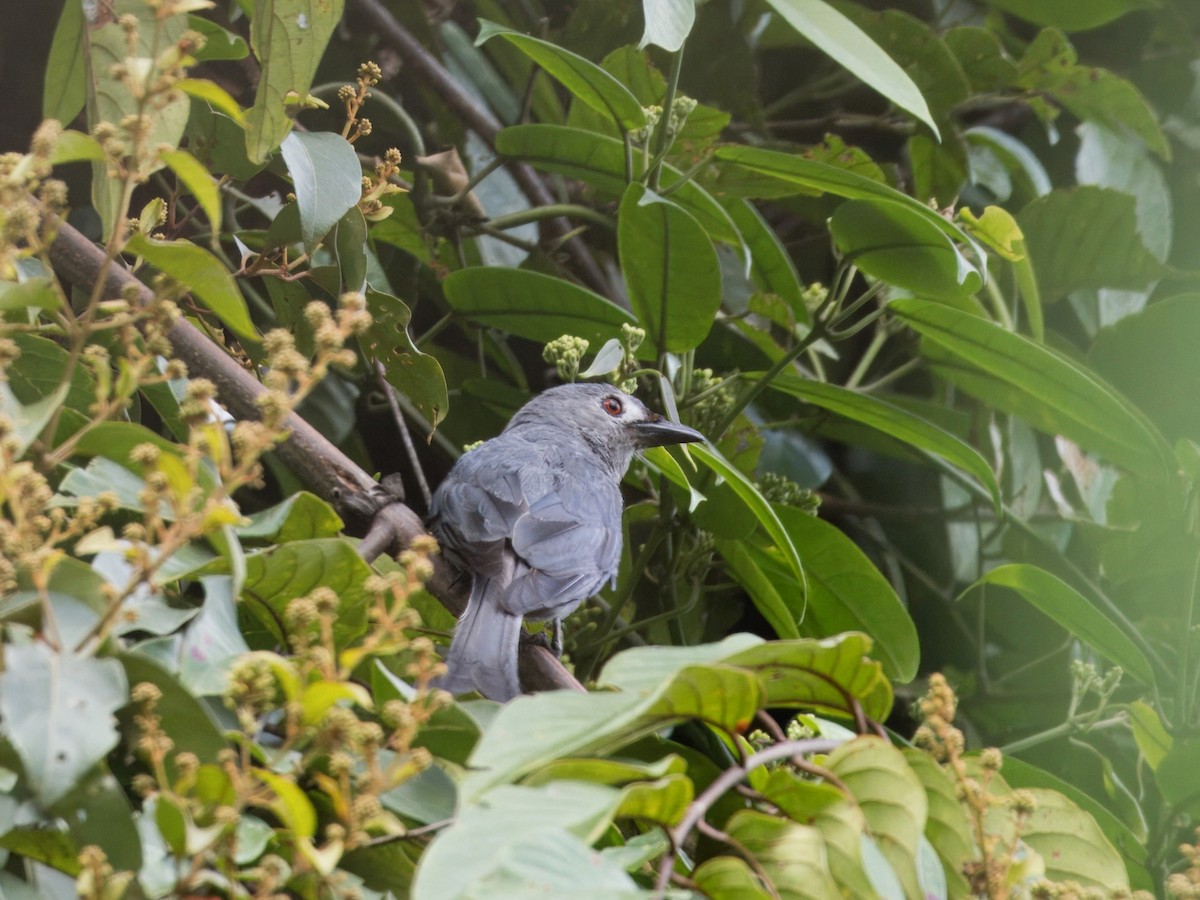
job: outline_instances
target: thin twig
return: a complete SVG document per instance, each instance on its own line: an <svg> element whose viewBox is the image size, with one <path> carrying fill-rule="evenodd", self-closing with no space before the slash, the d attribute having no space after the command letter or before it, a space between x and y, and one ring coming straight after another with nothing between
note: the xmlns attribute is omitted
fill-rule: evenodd
<svg viewBox="0 0 1200 900"><path fill-rule="evenodd" d="M375 364L378 382L386 397L416 480L420 489L427 510L431 503L431 492L415 449L407 423L398 402L396 389L387 381L385 365L377 360Z"/></svg>

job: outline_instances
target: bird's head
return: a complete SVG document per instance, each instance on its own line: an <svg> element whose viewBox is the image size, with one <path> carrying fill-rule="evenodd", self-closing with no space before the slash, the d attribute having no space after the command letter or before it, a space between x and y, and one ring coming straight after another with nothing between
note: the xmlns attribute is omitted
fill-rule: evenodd
<svg viewBox="0 0 1200 900"><path fill-rule="evenodd" d="M656 446L705 441L704 435L694 429L671 421L647 408L640 400L608 384L579 383L554 387L533 398L510 421L508 429L529 425L549 425L564 433L577 434L623 469L634 452Z"/></svg>

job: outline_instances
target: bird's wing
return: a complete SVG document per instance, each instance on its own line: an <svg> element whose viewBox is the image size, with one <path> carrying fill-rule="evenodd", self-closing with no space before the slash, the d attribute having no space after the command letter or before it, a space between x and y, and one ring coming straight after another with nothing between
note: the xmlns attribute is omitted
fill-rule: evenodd
<svg viewBox="0 0 1200 900"><path fill-rule="evenodd" d="M530 502L528 510L516 521L512 536L512 548L521 562L504 598L506 609L536 618L558 617L597 591L618 569L621 546L621 499L618 487L598 472L567 466L557 469L549 490Z"/></svg>
<svg viewBox="0 0 1200 900"><path fill-rule="evenodd" d="M482 575L498 578L505 582L509 579L514 562L507 550L515 525L528 509L521 482L521 466L511 453L497 452L487 445L463 457L435 494L431 512L431 529L445 549L459 558L461 566Z"/></svg>

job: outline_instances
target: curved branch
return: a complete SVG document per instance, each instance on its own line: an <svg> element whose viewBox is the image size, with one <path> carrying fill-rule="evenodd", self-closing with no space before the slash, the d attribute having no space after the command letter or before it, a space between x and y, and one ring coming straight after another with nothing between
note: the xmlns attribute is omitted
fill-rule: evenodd
<svg viewBox="0 0 1200 900"><path fill-rule="evenodd" d="M349 524L352 532L367 534L358 550L368 562L384 552L398 552L419 535L427 534L420 517L391 494L299 415L293 414L285 421L290 436L274 450L280 458L314 493L331 503ZM185 320L178 321L167 334L177 358L184 362L193 376L207 377L216 385L220 402L238 419L255 420L261 418L257 398L267 390L222 349ZM67 282L90 289L103 274L102 296L118 297L134 287L142 304L153 302L153 292L130 273L117 265L104 266L105 253L71 225L61 221L56 223L57 234L49 249L49 259L56 273ZM534 642L523 642L519 651L523 686L531 690L570 689L585 690L558 659ZM457 617L466 606L467 581L442 557L434 557L434 573L425 588Z"/></svg>
<svg viewBox="0 0 1200 900"><path fill-rule="evenodd" d="M728 791L747 777L750 771L768 763L808 753L827 753L838 747L840 742L827 739L807 739L777 743L751 755L741 766L733 766L725 770L699 795L689 805L678 825L669 834L673 851L664 857L660 865L656 889L660 897L668 883L676 854L692 830L718 800Z"/></svg>

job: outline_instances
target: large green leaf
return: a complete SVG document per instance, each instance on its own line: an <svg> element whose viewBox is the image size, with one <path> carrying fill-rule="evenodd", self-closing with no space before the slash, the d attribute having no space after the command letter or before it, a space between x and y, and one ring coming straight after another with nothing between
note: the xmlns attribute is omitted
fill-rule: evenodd
<svg viewBox="0 0 1200 900"><path fill-rule="evenodd" d="M362 170L352 146L341 135L328 132L292 132L280 143L280 150L292 178L300 220L301 238L309 252L360 199L362 191Z"/></svg>
<svg viewBox="0 0 1200 900"><path fill-rule="evenodd" d="M869 275L904 289L918 296L934 299L955 299L972 295L982 287L983 280L978 269L967 260L963 253L942 229L906 204L876 199L866 200L849 200L841 204L829 221L830 231L836 243L847 259Z"/></svg>
<svg viewBox="0 0 1200 900"><path fill-rule="evenodd" d="M323 500L304 490L286 497L282 502L248 516L248 523L237 527L236 532L241 540L261 540L276 543L288 543L293 541L335 536L342 530L344 523L331 506Z"/></svg>
<svg viewBox="0 0 1200 900"><path fill-rule="evenodd" d="M233 277L223 263L210 252L185 240L162 241L153 239L139 233L133 236L127 244L127 250L139 256L186 288L224 323L243 338L257 341L257 332L250 318L246 303Z"/></svg>
<svg viewBox="0 0 1200 900"><path fill-rule="evenodd" d="M1082 642L1147 686L1153 686L1155 682L1153 669L1143 653L1121 628L1084 596L1055 576L1035 566L1024 564L1006 564L991 570L967 590L986 585L995 585L1010 588L1020 594L1025 600L1062 626Z"/></svg>
<svg viewBox="0 0 1200 900"><path fill-rule="evenodd" d="M705 231L687 211L635 182L627 188L621 202L618 217L618 248L621 267L633 309L646 333L646 339L639 349L639 355L652 359L664 352L682 352L693 349L708 335L721 302L721 276L717 256Z"/></svg>
<svg viewBox="0 0 1200 900"><path fill-rule="evenodd" d="M369 310L373 318L372 327L361 340L370 357L383 363L388 382L410 401L432 425L437 426L447 414L449 402L446 381L440 364L435 357L421 352L413 342L408 330L411 319L411 312L406 304L394 296L368 288L366 295Z"/></svg>
<svg viewBox="0 0 1200 900"><path fill-rule="evenodd" d="M779 195L789 193L829 193L849 199L892 201L919 215L958 243L970 245L971 239L961 228L921 202L881 182L849 169L795 154L746 146L727 146L717 149L715 156L720 163L759 175L759 190L750 191L747 196Z"/></svg>
<svg viewBox="0 0 1200 900"><path fill-rule="evenodd" d="M1039 25L1054 26L1068 30L1086 30L1106 24L1132 11L1160 7L1162 0L1058 0L1048 3L1043 0L990 0L992 5Z"/></svg>
<svg viewBox="0 0 1200 900"><path fill-rule="evenodd" d="M621 196L630 180L638 180L644 176L642 154L632 154L632 172L627 173L625 147L621 140L568 127L548 125L517 125L502 130L496 139L496 151L502 155L526 161L537 168L577 178L614 197ZM729 215L717 201L693 180L680 183L684 175L671 165L663 165L660 189L670 194L670 199L693 215L711 238L736 246L741 246L741 238Z"/></svg>
<svg viewBox="0 0 1200 900"><path fill-rule="evenodd" d="M208 170L187 151L174 150L159 154L160 158L169 166L183 184L194 196L208 218L212 231L216 233L221 231L222 206L217 184Z"/></svg>
<svg viewBox="0 0 1200 900"><path fill-rule="evenodd" d="M1051 434L1062 435L1132 471L1160 478L1174 469L1173 453L1163 438L1143 414L1097 376L1055 351L985 320L935 302L907 299L893 301L889 308L924 337L921 350L939 372L961 386L965 390Z"/></svg>
<svg viewBox="0 0 1200 900"><path fill-rule="evenodd" d="M527 270L496 267L471 267L451 273L442 284L446 299L454 311L481 325L497 328L534 341L548 342L564 334L572 334L586 338L597 347L610 338L619 337L622 324L637 324L632 315L599 295L562 279Z"/></svg>
<svg viewBox="0 0 1200 900"><path fill-rule="evenodd" d="M752 855L773 883L776 896L797 900L823 900L842 895L829 870L825 846L820 831L809 825L802 825L761 812L747 809L737 812L726 824L724 830L737 845Z"/></svg>
<svg viewBox="0 0 1200 900"><path fill-rule="evenodd" d="M867 635L852 632L821 640L808 639L762 642L723 658L722 663L748 669L759 675L766 690L767 705L773 707L802 708L845 717L852 716L857 705L866 716L877 721L885 720L892 709L893 697L892 688L879 663L867 658L873 642ZM627 651L613 659L609 666L615 666L619 659L626 668L632 668L632 661L646 651Z"/></svg>
<svg viewBox="0 0 1200 900"><path fill-rule="evenodd" d="M609 670L621 657L615 657L600 679L622 689L616 692L584 694L557 692L521 697L504 706L483 736L468 761L469 773L461 786L464 798L472 802L497 784L513 781L560 757L596 754L621 746L669 724L696 718L731 731L746 726L766 700L758 676L744 669L714 663L759 640L741 633L719 643L682 648L662 648L649 664L654 674L645 678L646 667L621 664L610 677Z"/></svg>
<svg viewBox="0 0 1200 900"><path fill-rule="evenodd" d="M966 900L970 895L969 886L963 874L963 865L975 857L975 838L963 804L959 801L956 784L948 769L941 766L928 753L912 748L901 750L910 768L920 781L925 791L928 807L924 835L934 847L950 887L949 896L959 900Z"/></svg>
<svg viewBox="0 0 1200 900"><path fill-rule="evenodd" d="M638 45L639 51L652 43L670 52L679 51L694 25L696 0L642 0L645 25L642 37Z"/></svg>
<svg viewBox="0 0 1200 900"><path fill-rule="evenodd" d="M929 126L935 135L939 135L939 130L920 90L904 70L852 21L822 0L768 0L769 5L788 23L817 47L885 97Z"/></svg>
<svg viewBox="0 0 1200 900"><path fill-rule="evenodd" d="M805 615L800 626L801 634L823 637L850 631L862 631L875 640L874 655L882 661L889 677L900 683L909 682L916 674L920 654L918 636L911 617L890 584L852 540L834 526L796 508L776 506L775 511L804 560L807 583L807 605L797 611ZM801 589L777 552L747 544L742 550L766 580L795 606L794 598L801 594ZM728 557L734 576L745 585L757 604L760 585L743 581L745 567L738 564L738 556ZM719 547L724 557L729 542L722 542Z"/></svg>
<svg viewBox="0 0 1200 900"><path fill-rule="evenodd" d="M925 896L920 889L915 861L927 818L928 804L924 787L900 751L885 740L865 735L843 744L833 751L826 764L849 790L863 813L871 833L904 886L907 897Z"/></svg>
<svg viewBox="0 0 1200 900"><path fill-rule="evenodd" d="M74 120L85 104L87 91L86 72L87 57L85 51L86 41L83 3L64 3L53 38L46 67L43 92L42 115L44 119L53 119L66 124Z"/></svg>
<svg viewBox="0 0 1200 900"><path fill-rule="evenodd" d="M480 45L492 38L499 36L517 47L549 74L558 80L578 99L596 111L609 115L625 132L645 127L646 117L643 107L627 88L601 67L574 53L547 41L525 35L493 22L480 20L481 29L475 43Z"/></svg>
<svg viewBox="0 0 1200 900"><path fill-rule="evenodd" d="M757 558L753 547L746 540L726 539L716 541L716 547L734 580L744 587L755 605L775 634L782 638L797 638L801 635L796 623L803 620L807 606L807 595L785 566L782 580L770 574Z"/></svg>
<svg viewBox="0 0 1200 900"><path fill-rule="evenodd" d="M288 543L260 552L248 553L245 558L246 572L242 600L273 632L279 628L291 600L307 595L319 587L328 587L337 594L339 602L334 634L338 647L343 647L366 631L368 597L362 585L371 570L347 540L338 538L322 538ZM229 565L223 560L209 567L210 571L224 571Z"/></svg>
<svg viewBox="0 0 1200 900"><path fill-rule="evenodd" d="M776 548L799 584L803 585L805 581L804 568L791 537L780 521L775 509L767 502L753 482L727 460L713 447L698 444L692 446L689 451L694 457L713 471L716 475L725 480L733 491L752 512L774 543Z"/></svg>
<svg viewBox="0 0 1200 900"><path fill-rule="evenodd" d="M165 48L179 41L188 27L188 15L142 0L120 0L109 7L115 15L97 17L102 24L86 27L85 56L87 67L87 114L89 130L104 122L118 126L130 116L146 115L149 127L139 138L140 145L150 152L177 148L187 123L190 107L190 100L183 92L171 91L159 95L152 109L148 110L143 86L138 84L137 65L147 65L151 68L141 76L143 83L159 74L158 61ZM93 163L92 201L101 218L106 236L112 231L125 186L124 179L109 177L108 161ZM119 19L128 21L127 15L137 22L133 47ZM150 171L162 166L154 163Z"/></svg>
<svg viewBox="0 0 1200 900"><path fill-rule="evenodd" d="M1150 105L1131 82L1103 68L1078 65L1076 51L1061 32L1052 27L1039 32L1020 63L1017 84L1032 91L1046 92L1081 120L1097 122L1117 132L1130 131L1143 141L1148 148L1164 159L1170 159L1170 146Z"/></svg>
<svg viewBox="0 0 1200 900"><path fill-rule="evenodd" d="M1200 441L1200 411L1195 398L1200 396L1200 369L1195 364L1195 349L1200 341L1200 293L1189 293L1153 303L1139 313L1124 318L1111 327L1100 331L1088 355L1088 361L1164 431L1169 439L1184 437Z"/></svg>
<svg viewBox="0 0 1200 900"><path fill-rule="evenodd" d="M1092 186L1083 186L1069 190L1056 190L1029 203L1017 217L1043 298L1051 301L1079 288L1108 288L1142 289L1165 273L1165 268L1147 248L1137 230L1136 200L1125 192Z"/></svg>
<svg viewBox="0 0 1200 900"><path fill-rule="evenodd" d="M246 147L251 162L260 162L279 145L293 125L286 105L289 100L300 101L307 96L326 45L342 17L344 0L255 0L250 33L251 46L261 68L254 106L247 112Z"/></svg>
<svg viewBox="0 0 1200 900"><path fill-rule="evenodd" d="M8 644L5 648L5 671L0 674L0 731L20 756L30 787L44 807L49 807L77 786L78 782L119 742L114 713L128 701L128 687L122 667L114 660L78 656L54 650L44 643Z"/></svg>
<svg viewBox="0 0 1200 900"><path fill-rule="evenodd" d="M633 879L613 861L606 860L588 846L602 834L617 811L622 794L611 787L579 782L558 782L540 787L501 786L487 793L484 801L461 810L454 824L437 835L420 860L412 890L413 900L482 897L567 896L617 898L643 896Z"/></svg>
<svg viewBox="0 0 1200 900"><path fill-rule="evenodd" d="M810 315L803 298L805 287L801 280L791 257L777 235L750 201L740 198L732 198L723 204L742 235L751 258L751 277L756 288L765 293L777 296L786 302L796 323L808 324Z"/></svg>
<svg viewBox="0 0 1200 900"><path fill-rule="evenodd" d="M975 478L991 495L998 510L1001 501L1000 489L990 465L974 448L930 421L877 397L834 385L783 373L772 380L769 387L878 430L905 443L941 458ZM756 378L758 373L749 373L747 377Z"/></svg>

